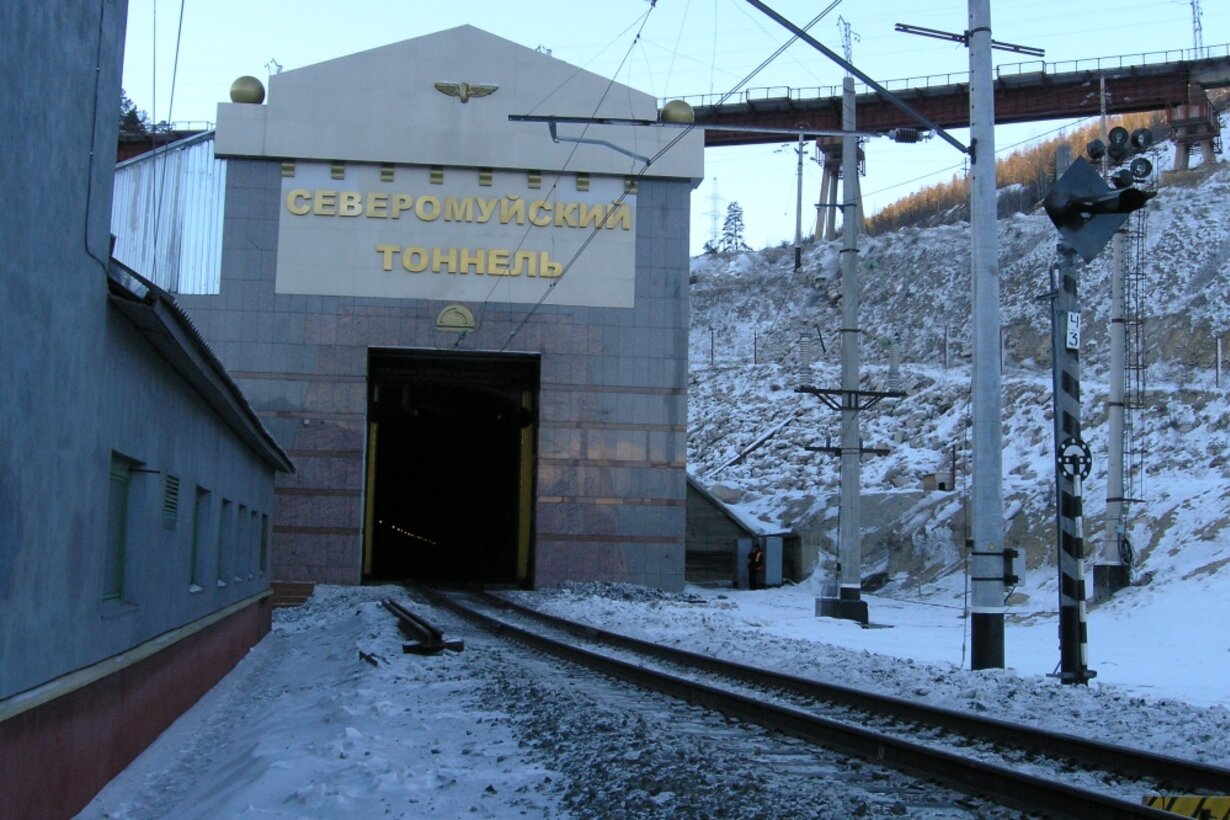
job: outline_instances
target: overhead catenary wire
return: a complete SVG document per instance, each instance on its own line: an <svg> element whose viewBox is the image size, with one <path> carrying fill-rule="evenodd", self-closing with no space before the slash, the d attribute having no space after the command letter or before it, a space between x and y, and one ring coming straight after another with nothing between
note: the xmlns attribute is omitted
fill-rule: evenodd
<svg viewBox="0 0 1230 820"><path fill-rule="evenodd" d="M637 32L620 62L619 67L614 74L618 74L628 59L640 38L646 24L656 5L656 0L652 1L648 10L640 17ZM529 315L533 315L584 248L591 242L596 235L598 228L593 231L586 239L581 248L564 267L559 277L551 282L544 293L534 305ZM579 67L540 100L531 110L535 110L580 72ZM614 77L612 77L593 108L592 116L596 116L615 83ZM483 317L499 283L492 284L479 309L479 320ZM504 352L528 319L528 315L514 330L500 347L500 352ZM560 170L561 174L568 168L580 147L580 142L574 144ZM533 228L527 226L513 253L520 251ZM558 173L544 196L550 197L557 191L560 176ZM458 348L467 335L461 334L454 343L454 348ZM638 23L634 22L616 37L621 37ZM626 195L626 191L615 204L621 204ZM589 130L587 125L581 134Z"/></svg>
<svg viewBox="0 0 1230 820"><path fill-rule="evenodd" d="M154 206L153 247L151 279L158 281L158 266L159 262L158 245L160 230L162 204L165 193L167 165L169 158L164 152L156 161L158 165L156 183L151 175L151 183L154 187L153 198ZM181 0L177 26L177 30L172 69L171 87L169 95L166 120L168 131L171 127L176 88L186 0ZM156 44L157 40L156 3L154 3L154 52L156 61ZM156 148L157 124L151 132L151 141ZM178 290L178 270L177 277L172 290ZM155 84L157 72L156 68L153 72Z"/></svg>
<svg viewBox="0 0 1230 820"><path fill-rule="evenodd" d="M1011 144L997 148L995 154L999 156L1016 148L1036 142L1051 135L1059 133L1078 126L1098 115L1089 115L1066 123L1061 126L1048 130ZM967 163L963 161L931 172L872 191L864 192L865 197L873 196L907 186L943 174L968 169Z"/></svg>
<svg viewBox="0 0 1230 820"><path fill-rule="evenodd" d="M560 275L553 280L513 329L500 348L500 352L504 352L548 298L560 281L565 277L596 237L601 229L600 225L593 228L569 260L563 265ZM721 104L735 94L796 40L800 37L796 33L770 56L721 96L717 104ZM653 163L663 156L697 127L693 122L680 129L679 133L649 159L634 176L638 180L643 178ZM839 4L842 0L834 0L801 30L805 31L813 26ZM655 3L651 0L651 6L629 50L629 55L639 39ZM625 202L630 192L627 186L612 204L615 209ZM606 93L594 108L595 115L600 108ZM607 93L614 82L613 78L607 88ZM575 146L568 159L575 155Z"/></svg>

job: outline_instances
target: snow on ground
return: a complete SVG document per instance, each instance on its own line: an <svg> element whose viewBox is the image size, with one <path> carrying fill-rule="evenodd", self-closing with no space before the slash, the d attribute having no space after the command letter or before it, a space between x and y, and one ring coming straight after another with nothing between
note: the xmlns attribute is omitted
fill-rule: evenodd
<svg viewBox="0 0 1230 820"><path fill-rule="evenodd" d="M488 659L475 651L426 657L403 655L393 619L377 602L400 590L383 587L318 587L315 596L302 608L277 611L275 627L227 676L96 797L80 816L87 818L348 817L550 816L559 797L550 792L559 776L530 760L520 748L506 715L485 707ZM378 657L375 667L358 656L361 651Z"/></svg>
<svg viewBox="0 0 1230 820"><path fill-rule="evenodd" d="M585 777L576 762L563 774L558 742L535 742L545 723L533 706L545 693L520 682L518 651L503 651L471 634L449 633L468 641L465 652L427 657L401 654L401 637L377 600L405 595L395 587L321 587L303 608L277 611L274 629L229 675L103 791L81 815L87 818L212 817L458 817L570 816L568 777ZM756 592L690 587L681 595L622 584L569 584L557 590L505 593L544 610L620 631L778 670L1227 766L1230 762L1230 635L1212 618L1225 604L1198 580L1129 590L1090 616L1090 666L1100 673L1090 686L1062 686L1047 675L1057 664L1056 619L1046 608L1015 612L1005 634L1009 670L969 671L962 588L949 582L890 596L867 595L874 629L814 615L815 582ZM670 816L670 807L646 793L642 816ZM360 651L375 656L375 666L359 658Z"/></svg>
<svg viewBox="0 0 1230 820"><path fill-rule="evenodd" d="M865 594L874 628L813 615L820 585L813 581L773 590L751 591L689 587L685 595L627 593L618 585L576 584L550 591L508 593L514 598L547 611L625 633L655 639L741 662L1005 719L1230 767L1230 634L1224 625L1225 596L1213 584L1197 580L1121 591L1113 601L1090 613L1089 665L1098 675L1088 686L1064 686L1051 676L1059 661L1056 606L1010 607L1005 639L1006 669L970 672L963 584L951 578L919 590L899 591L892 597Z"/></svg>
<svg viewBox="0 0 1230 820"><path fill-rule="evenodd" d="M891 445L891 455L866 462L860 486L873 496L864 508L865 572L886 572L888 586L866 597L876 629L814 616L814 602L831 561L838 465L805 450L838 435L838 415L794 391L796 383L837 384L838 242L809 244L799 275L786 248L692 261L688 468L709 487L718 485L743 515L773 529L795 526L820 547L820 566L804 584L757 592L691 588L679 596L625 585L589 584L511 595L558 614L763 666L1230 766L1230 536L1230 394L1213 379L1214 338L1230 326L1230 224L1225 218L1230 165L1220 163L1163 190L1145 212L1145 347L1149 365L1131 442L1144 461L1130 490L1144 500L1132 507L1128 533L1136 549L1136 584L1089 611L1089 667L1099 673L1089 686L1063 686L1048 676L1058 666L1048 315L1039 300L1054 253L1054 230L1040 213L1000 220L1005 345L1004 472L1007 542L1024 550L1030 568L1008 607L1006 670L969 671L960 493L923 493L922 478L958 458L959 491L968 473L968 226L906 229L867 240L860 256L865 387L887 388L897 359L904 400L883 402L862 419L867 442ZM225 679L97 797L84 817L570 816L619 795L588 788L590 804L577 803L568 785L615 751L560 752L568 743L534 741L544 722L582 736L568 698L554 700L547 721L536 720L553 689L521 678L517 658L490 642L438 657L402 656L399 637L377 603L390 589L321 587L306 607L277 613L274 630ZM1085 436L1095 451L1094 471L1086 485L1087 569L1099 547L1106 486L1108 253L1081 273L1089 333L1082 352ZM670 816L666 787L644 796L644 816ZM661 759L645 757L644 773L656 771ZM374 666L359 659L359 651L379 656Z"/></svg>

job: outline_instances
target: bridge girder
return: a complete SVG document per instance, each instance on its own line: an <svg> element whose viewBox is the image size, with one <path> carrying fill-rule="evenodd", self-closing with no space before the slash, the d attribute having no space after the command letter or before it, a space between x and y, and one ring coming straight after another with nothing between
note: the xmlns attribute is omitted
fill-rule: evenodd
<svg viewBox="0 0 1230 820"><path fill-rule="evenodd" d="M1204 89L1217 83L1194 83L1194 78L1230 77L1230 57L1207 60L1129 67L1108 71L1082 71L1058 74L1022 73L1002 77L996 81L995 99L996 124L1004 124L1084 117L1100 112L1100 77L1105 77L1108 115L1164 110L1190 102L1193 94L1204 100ZM706 129L705 146L781 143L783 135L738 131L739 126L780 129L807 128L837 130L841 128L841 97L794 98L788 97L758 99L694 109L698 125L722 126L723 130ZM961 128L969 126L969 86L962 83L891 91L942 128ZM919 125L879 93L864 93L857 97L859 130L876 131Z"/></svg>

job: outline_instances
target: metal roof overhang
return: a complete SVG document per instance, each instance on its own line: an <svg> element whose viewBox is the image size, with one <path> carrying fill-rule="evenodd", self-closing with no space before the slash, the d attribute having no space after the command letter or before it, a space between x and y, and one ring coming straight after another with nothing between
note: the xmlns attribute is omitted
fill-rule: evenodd
<svg viewBox="0 0 1230 820"><path fill-rule="evenodd" d="M289 473L295 472L293 462L261 422L237 386L187 317L169 295L113 259L109 278L109 302L131 322L158 353L183 377L234 432L264 461L274 469Z"/></svg>

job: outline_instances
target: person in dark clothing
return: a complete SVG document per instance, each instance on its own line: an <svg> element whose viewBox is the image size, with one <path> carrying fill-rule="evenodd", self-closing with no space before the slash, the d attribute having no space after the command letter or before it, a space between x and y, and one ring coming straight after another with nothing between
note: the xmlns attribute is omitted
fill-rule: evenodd
<svg viewBox="0 0 1230 820"><path fill-rule="evenodd" d="M747 562L748 572L748 587L750 590L761 589L765 588L764 579L764 550L758 545L754 545L748 556Z"/></svg>

